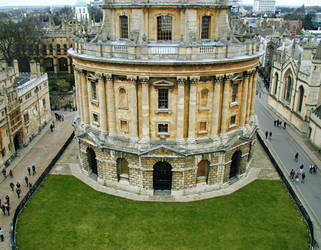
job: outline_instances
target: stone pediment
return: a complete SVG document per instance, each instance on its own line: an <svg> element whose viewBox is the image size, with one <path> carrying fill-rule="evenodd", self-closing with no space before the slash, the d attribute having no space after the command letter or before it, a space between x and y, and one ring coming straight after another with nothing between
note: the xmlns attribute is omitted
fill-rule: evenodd
<svg viewBox="0 0 321 250"><path fill-rule="evenodd" d="M164 145L161 145L154 148L152 148L140 154L141 156L146 157L180 157L185 156L183 153Z"/></svg>

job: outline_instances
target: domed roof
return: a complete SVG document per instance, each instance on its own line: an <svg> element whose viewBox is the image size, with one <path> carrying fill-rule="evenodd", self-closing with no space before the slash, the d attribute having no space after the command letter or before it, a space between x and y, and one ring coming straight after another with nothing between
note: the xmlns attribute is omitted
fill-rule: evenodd
<svg viewBox="0 0 321 250"><path fill-rule="evenodd" d="M77 7L82 6L87 6L86 0L76 0L75 6L79 6Z"/></svg>

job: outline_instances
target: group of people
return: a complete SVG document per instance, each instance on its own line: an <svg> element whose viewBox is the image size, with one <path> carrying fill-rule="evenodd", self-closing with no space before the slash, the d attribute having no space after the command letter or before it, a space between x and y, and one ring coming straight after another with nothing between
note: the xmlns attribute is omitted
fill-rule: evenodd
<svg viewBox="0 0 321 250"><path fill-rule="evenodd" d="M274 120L274 126L277 127L282 128L282 122L283 124L283 128L286 129L287 123L285 121L283 122L278 119L276 120Z"/></svg>
<svg viewBox="0 0 321 250"><path fill-rule="evenodd" d="M62 113L61 115L57 113L55 113L56 122L57 121L64 121L64 116Z"/></svg>
<svg viewBox="0 0 321 250"><path fill-rule="evenodd" d="M272 139L272 131L268 132L270 131L265 131L265 135L266 139Z"/></svg>
<svg viewBox="0 0 321 250"><path fill-rule="evenodd" d="M306 175L304 171L304 166L305 165L301 164L297 172L293 169L291 170L290 175L291 180L296 182L299 183L300 181L300 176L301 178L301 183L304 184L305 182ZM317 170L317 166L312 164L310 164L309 169L309 173L312 174L316 174ZM295 162L298 162L298 158L299 156L298 152L296 152L294 158Z"/></svg>
<svg viewBox="0 0 321 250"><path fill-rule="evenodd" d="M7 179L7 170L4 168L2 171L2 173L5 179L6 177ZM13 177L13 172L10 168L9 173L9 175L12 179Z"/></svg>

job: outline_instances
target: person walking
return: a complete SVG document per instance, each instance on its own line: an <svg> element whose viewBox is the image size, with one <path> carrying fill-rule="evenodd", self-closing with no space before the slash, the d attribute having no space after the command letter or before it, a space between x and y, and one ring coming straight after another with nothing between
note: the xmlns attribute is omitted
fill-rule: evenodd
<svg viewBox="0 0 321 250"><path fill-rule="evenodd" d="M3 168L2 173L4 177L5 179L6 177L6 170L4 169Z"/></svg>
<svg viewBox="0 0 321 250"><path fill-rule="evenodd" d="M293 168L290 173L290 177L292 181L294 180L295 172Z"/></svg>
<svg viewBox="0 0 321 250"><path fill-rule="evenodd" d="M309 173L312 174L313 172L313 165L311 163L309 166Z"/></svg>
<svg viewBox="0 0 321 250"><path fill-rule="evenodd" d="M20 189L21 185L18 181L16 184L16 188L19 189Z"/></svg>
<svg viewBox="0 0 321 250"><path fill-rule="evenodd" d="M269 137L271 140L272 136L272 131L270 131L269 133Z"/></svg>
<svg viewBox="0 0 321 250"><path fill-rule="evenodd" d="M7 194L5 197L6 201L7 204L10 205L10 198Z"/></svg>
<svg viewBox="0 0 321 250"><path fill-rule="evenodd" d="M21 189L19 188L17 188L16 191L18 198L20 198Z"/></svg>
<svg viewBox="0 0 321 250"><path fill-rule="evenodd" d="M286 129L287 124L284 120L284 129Z"/></svg>
<svg viewBox="0 0 321 250"><path fill-rule="evenodd" d="M301 176L301 183L304 184L305 182L305 176L306 178L304 171Z"/></svg>
<svg viewBox="0 0 321 250"><path fill-rule="evenodd" d="M298 152L296 152L295 157L296 158L294 158L297 163L298 161L298 156L299 156Z"/></svg>
<svg viewBox="0 0 321 250"><path fill-rule="evenodd" d="M278 128L279 126L279 120L277 118L276 125Z"/></svg>
<svg viewBox="0 0 321 250"><path fill-rule="evenodd" d="M31 173L31 168L29 167L27 167L28 174L30 177Z"/></svg>
<svg viewBox="0 0 321 250"><path fill-rule="evenodd" d="M28 187L28 185L29 181L27 176L26 175L24 179L25 179L26 186Z"/></svg>
<svg viewBox="0 0 321 250"><path fill-rule="evenodd" d="M14 186L15 186L13 182L12 182L9 184L12 191L14 191Z"/></svg>
<svg viewBox="0 0 321 250"><path fill-rule="evenodd" d="M54 125L50 124L50 129L52 133L53 131L53 126Z"/></svg>
<svg viewBox="0 0 321 250"><path fill-rule="evenodd" d="M6 208L8 216L10 216L10 205L8 204L6 204Z"/></svg>
<svg viewBox="0 0 321 250"><path fill-rule="evenodd" d="M29 189L33 188L32 187L32 182L29 182Z"/></svg>
<svg viewBox="0 0 321 250"><path fill-rule="evenodd" d="M13 172L10 168L9 175L12 179L13 177Z"/></svg>
<svg viewBox="0 0 321 250"><path fill-rule="evenodd" d="M36 170L35 165L32 165L32 170L34 176L36 172Z"/></svg>
<svg viewBox="0 0 321 250"><path fill-rule="evenodd" d="M304 166L302 163L299 168L299 174L302 175Z"/></svg>
<svg viewBox="0 0 321 250"><path fill-rule="evenodd" d="M268 131L266 131L265 134L266 139L268 139Z"/></svg>
<svg viewBox="0 0 321 250"><path fill-rule="evenodd" d="M2 229L0 226L0 239L2 243L4 240L4 234Z"/></svg>
<svg viewBox="0 0 321 250"><path fill-rule="evenodd" d="M6 215L5 211L6 211L4 204L1 205L1 210L2 210L4 217Z"/></svg>
<svg viewBox="0 0 321 250"><path fill-rule="evenodd" d="M295 178L296 183L300 182L299 181L299 175L300 174L296 173Z"/></svg>

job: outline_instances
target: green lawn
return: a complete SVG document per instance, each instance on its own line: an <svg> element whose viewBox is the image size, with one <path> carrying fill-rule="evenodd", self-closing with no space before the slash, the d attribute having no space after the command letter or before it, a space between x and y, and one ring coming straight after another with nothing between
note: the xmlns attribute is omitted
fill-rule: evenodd
<svg viewBox="0 0 321 250"><path fill-rule="evenodd" d="M256 181L232 195L194 202L180 203L137 202L97 192L72 176L56 176L50 175L42 185L19 217L17 229L17 244L20 249L78 249L222 249L300 249L308 249L309 243L309 237L307 228L299 212L280 181Z"/></svg>

